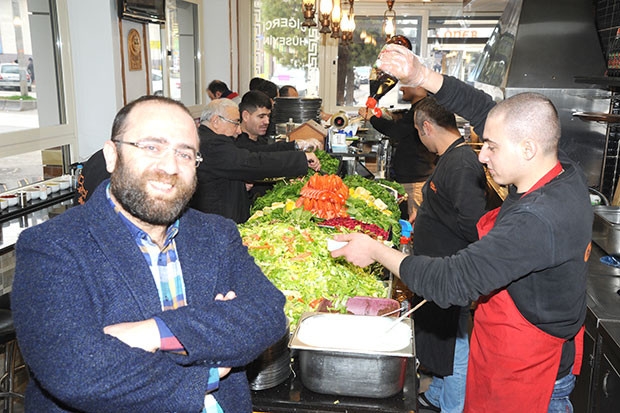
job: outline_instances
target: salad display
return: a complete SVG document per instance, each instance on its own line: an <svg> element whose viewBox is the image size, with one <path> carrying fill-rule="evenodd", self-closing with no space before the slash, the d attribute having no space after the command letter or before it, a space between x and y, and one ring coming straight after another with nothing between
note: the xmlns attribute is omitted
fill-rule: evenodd
<svg viewBox="0 0 620 413"><path fill-rule="evenodd" d="M269 191L255 202L250 219L238 227L244 243L266 276L287 298L285 310L293 329L302 313L309 311L329 311L346 312L346 301L353 296L388 297L387 285L382 281L383 269L378 263L366 268L356 267L343 259L333 259L327 247L327 241L334 233L347 232L363 232L389 245L396 245L400 237L400 211L398 203L403 201L404 190L400 184L383 180L377 181L354 175L341 178L335 174L339 163L325 153L319 153L324 174L315 174L313 170L305 178L280 181Z"/></svg>

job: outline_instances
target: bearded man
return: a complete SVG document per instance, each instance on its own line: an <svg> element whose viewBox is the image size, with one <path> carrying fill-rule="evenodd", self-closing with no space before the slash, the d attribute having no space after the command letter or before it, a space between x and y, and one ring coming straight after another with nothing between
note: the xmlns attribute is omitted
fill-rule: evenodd
<svg viewBox="0 0 620 413"><path fill-rule="evenodd" d="M103 411L126 412L218 412L223 411L252 412L251 400L245 372L239 368L249 363L285 334L284 297L264 276L247 252L232 221L186 208L196 186L196 168L201 160L197 130L188 110L180 103L164 97L144 96L121 109L114 120L111 139L104 144L105 161L112 178L99 185L87 203L73 208L58 217L23 232L16 245L17 262L12 294L13 314L19 345L31 373L25 400L26 411L48 412Z"/></svg>

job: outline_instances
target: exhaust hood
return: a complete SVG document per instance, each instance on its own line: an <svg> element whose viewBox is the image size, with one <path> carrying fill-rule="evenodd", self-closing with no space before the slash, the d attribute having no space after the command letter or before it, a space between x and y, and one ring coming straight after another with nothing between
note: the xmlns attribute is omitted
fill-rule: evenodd
<svg viewBox="0 0 620 413"><path fill-rule="evenodd" d="M472 74L472 81L505 90L509 88L523 89L576 88L574 76L603 76L606 66L604 57L595 25L594 7L591 0L509 0L503 14L482 53L481 58Z"/></svg>
<svg viewBox="0 0 620 413"><path fill-rule="evenodd" d="M595 23L595 10L592 0L509 0L502 16L484 48L479 61L469 78L476 87L489 93L497 102L523 92L536 92L547 96L557 108L562 131L559 147L581 166L586 175L589 186L603 190L608 184L605 180L605 154L607 150L607 123L582 120L574 115L578 112L587 113L608 113L610 109L610 91L598 89L595 85L574 82L576 77L601 77L605 74L606 64Z"/></svg>

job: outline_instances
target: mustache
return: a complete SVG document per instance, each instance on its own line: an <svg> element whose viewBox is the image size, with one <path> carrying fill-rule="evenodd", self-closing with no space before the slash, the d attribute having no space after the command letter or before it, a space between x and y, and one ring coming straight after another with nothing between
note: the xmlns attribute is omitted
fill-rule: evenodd
<svg viewBox="0 0 620 413"><path fill-rule="evenodd" d="M159 170L154 170L156 171L151 171L144 176L149 180L153 180L174 186L178 183L179 179L176 174L169 174L163 171Z"/></svg>

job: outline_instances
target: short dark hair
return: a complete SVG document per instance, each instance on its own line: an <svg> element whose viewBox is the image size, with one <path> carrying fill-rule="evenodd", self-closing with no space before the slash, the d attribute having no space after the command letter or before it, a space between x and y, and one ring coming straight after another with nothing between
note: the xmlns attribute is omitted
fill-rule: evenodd
<svg viewBox="0 0 620 413"><path fill-rule="evenodd" d="M259 77L255 77L251 79L249 85L249 90L258 90L259 86L264 82L265 82L265 79Z"/></svg>
<svg viewBox="0 0 620 413"><path fill-rule="evenodd" d="M250 89L253 90L257 90L262 92L266 94L269 98L274 99L277 97L278 93L278 86L274 83L268 80L264 80L254 89Z"/></svg>
<svg viewBox="0 0 620 413"><path fill-rule="evenodd" d="M447 130L455 131L459 132L454 113L450 112L442 106L432 97L426 97L419 101L415 106L415 114L414 118L416 126L421 129L424 121L429 121Z"/></svg>
<svg viewBox="0 0 620 413"><path fill-rule="evenodd" d="M260 91L254 90L255 91L250 91L244 94L241 101L239 105L239 111L241 115L245 110L249 113L254 113L257 109L262 108L272 109L272 103L270 98L264 93Z"/></svg>
<svg viewBox="0 0 620 413"><path fill-rule="evenodd" d="M156 102L160 104L164 104L176 106L180 108L184 111L191 117L193 117L185 105L179 101L167 97L151 95L145 95L131 102L122 108L116 115L113 122L111 134L111 140L117 140L124 134L126 127L126 120L131 111L137 106L146 102Z"/></svg>
<svg viewBox="0 0 620 413"><path fill-rule="evenodd" d="M289 93L291 90L297 90L294 86L290 85L283 85L279 90L279 96L282 97L288 97L290 96Z"/></svg>
<svg viewBox="0 0 620 413"><path fill-rule="evenodd" d="M230 90L227 85L222 81L218 80L214 80L208 85L207 89L214 94L217 92L221 92L222 96L229 92Z"/></svg>

